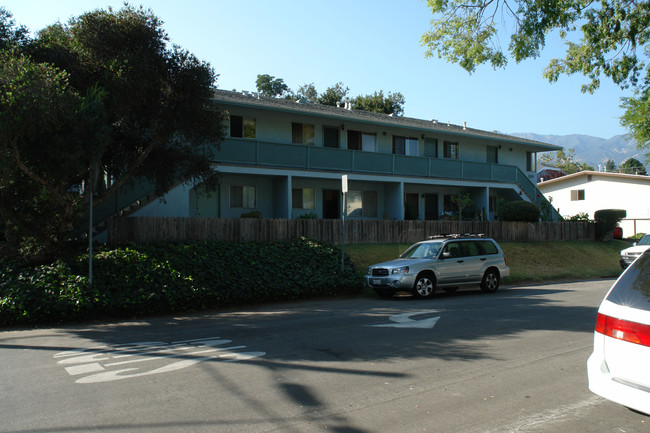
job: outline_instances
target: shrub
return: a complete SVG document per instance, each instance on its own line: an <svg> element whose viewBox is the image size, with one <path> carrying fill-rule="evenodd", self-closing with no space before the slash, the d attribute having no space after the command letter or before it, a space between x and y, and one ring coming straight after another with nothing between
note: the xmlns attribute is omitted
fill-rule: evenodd
<svg viewBox="0 0 650 433"><path fill-rule="evenodd" d="M499 220L504 221L538 222L540 219L540 209L533 203L521 200L519 201L506 202L501 208L499 212Z"/></svg>
<svg viewBox="0 0 650 433"><path fill-rule="evenodd" d="M578 214L571 216L566 219L568 221L574 221L572 222L579 221L589 221L589 214L584 212L579 212Z"/></svg>
<svg viewBox="0 0 650 433"><path fill-rule="evenodd" d="M45 266L29 267L23 264L0 258L0 325L51 323L100 317L118 317L193 311L218 307L342 294L360 290L361 286L358 275L349 257L345 256L343 273L341 270L341 252L339 248L319 242L301 238L290 242L260 243L207 242L128 245L117 248L101 249L94 255L93 280L92 288L85 276L87 269L87 256L79 256L68 263L61 261Z"/></svg>
<svg viewBox="0 0 650 433"><path fill-rule="evenodd" d="M256 210L241 214L240 218L261 218L262 216L262 215L261 211L257 210Z"/></svg>
<svg viewBox="0 0 650 433"><path fill-rule="evenodd" d="M619 209L604 209L598 210L594 213L594 219L596 222L596 240L609 240L612 234L614 229L622 219L626 217L626 211Z"/></svg>

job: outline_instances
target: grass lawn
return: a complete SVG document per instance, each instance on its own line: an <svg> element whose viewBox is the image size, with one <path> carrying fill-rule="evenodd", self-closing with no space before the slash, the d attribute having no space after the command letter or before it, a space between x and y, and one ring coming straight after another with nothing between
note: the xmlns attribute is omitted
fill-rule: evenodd
<svg viewBox="0 0 650 433"><path fill-rule="evenodd" d="M619 264L619 254L621 250L630 246L628 242L617 240L606 242L569 241L565 242L504 242L500 244L506 256L507 262L511 272L509 278L503 281L504 284L526 282L539 282L557 280L608 278L618 277L622 270ZM411 245L409 244L354 244L345 246L345 251L351 258L360 274L365 274L366 270L369 265L396 258Z"/></svg>

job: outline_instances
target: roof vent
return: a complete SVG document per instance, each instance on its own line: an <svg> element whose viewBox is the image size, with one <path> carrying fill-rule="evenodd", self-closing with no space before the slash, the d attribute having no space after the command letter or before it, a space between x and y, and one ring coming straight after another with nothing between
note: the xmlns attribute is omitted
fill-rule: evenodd
<svg viewBox="0 0 650 433"><path fill-rule="evenodd" d="M466 127L466 122L464 122L463 125L463 130L464 130L468 129Z"/></svg>

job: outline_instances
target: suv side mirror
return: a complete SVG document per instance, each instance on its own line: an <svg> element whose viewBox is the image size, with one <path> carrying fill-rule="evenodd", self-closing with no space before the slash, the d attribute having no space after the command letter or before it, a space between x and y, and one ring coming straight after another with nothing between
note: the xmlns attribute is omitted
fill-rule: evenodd
<svg viewBox="0 0 650 433"><path fill-rule="evenodd" d="M442 253L441 258L445 259L449 258L453 257L452 256L451 252L447 251L446 251Z"/></svg>

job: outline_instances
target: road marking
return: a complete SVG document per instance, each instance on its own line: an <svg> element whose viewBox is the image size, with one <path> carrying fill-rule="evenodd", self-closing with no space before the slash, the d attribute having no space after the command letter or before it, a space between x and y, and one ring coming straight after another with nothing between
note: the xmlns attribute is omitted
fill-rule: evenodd
<svg viewBox="0 0 650 433"><path fill-rule="evenodd" d="M430 311L425 311L399 314L389 317L389 320L395 323L384 324L368 325L366 326L379 327L410 328L432 329L440 318L440 316L418 320L411 319L411 317L418 315L431 314L440 312L436 310L432 310Z"/></svg>
<svg viewBox="0 0 650 433"><path fill-rule="evenodd" d="M76 379L75 383L99 383L170 372L189 367L205 361L217 360L227 362L233 362L252 359L264 356L266 352L239 352L247 346L240 346L220 347L228 344L233 341L217 337L186 340L167 343L158 341L141 342L108 346L98 346L86 349L75 349L57 353L52 358L58 359L57 364L62 365L70 376L84 376ZM118 368L127 364L134 365L128 368ZM144 369L140 364L149 363ZM165 363L170 360L175 360L175 362Z"/></svg>

